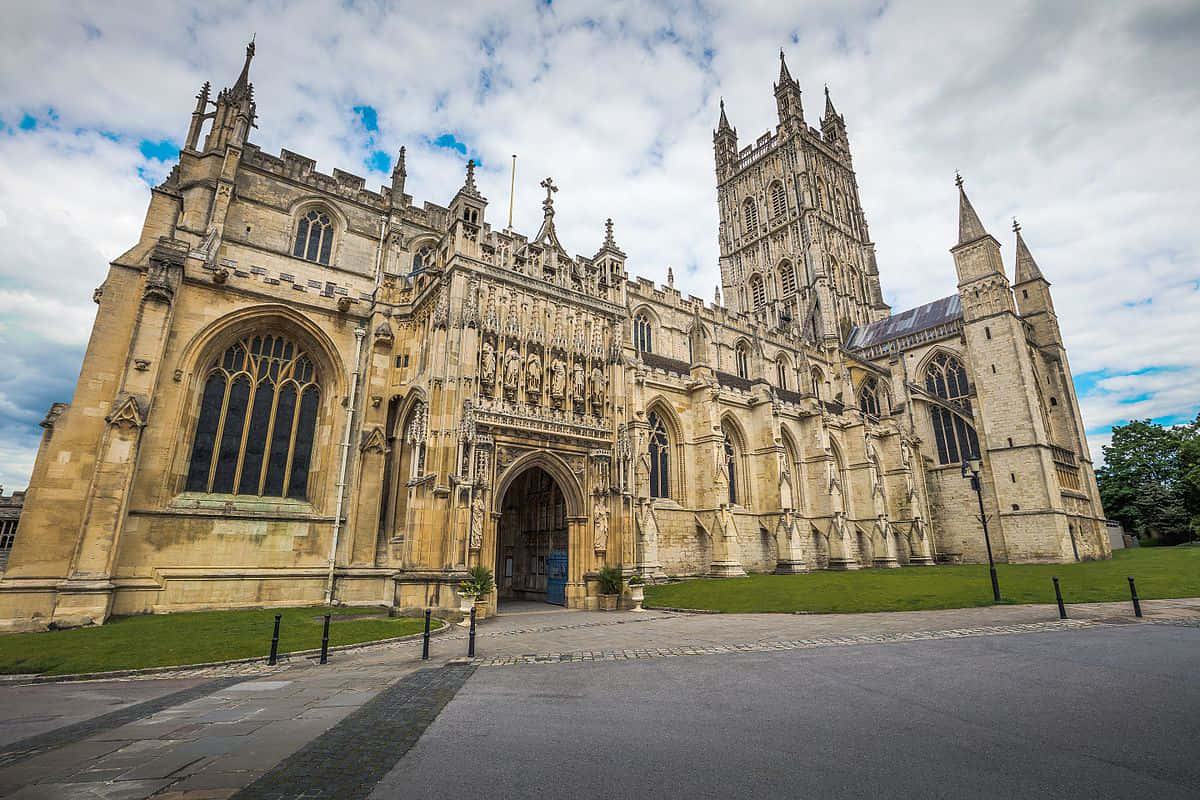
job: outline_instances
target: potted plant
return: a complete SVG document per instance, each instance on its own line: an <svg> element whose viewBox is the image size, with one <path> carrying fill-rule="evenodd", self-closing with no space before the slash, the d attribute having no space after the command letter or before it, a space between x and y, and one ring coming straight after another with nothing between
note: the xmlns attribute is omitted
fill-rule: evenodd
<svg viewBox="0 0 1200 800"><path fill-rule="evenodd" d="M604 566L597 573L600 591L600 609L606 611L616 610L619 596L622 590L622 578L620 569L614 566Z"/></svg>
<svg viewBox="0 0 1200 800"><path fill-rule="evenodd" d="M494 587L494 580L491 570L481 565L476 565L468 571L468 579L460 582L458 590L460 598L460 611L465 615L469 615L472 607L482 597L486 598L492 591Z"/></svg>
<svg viewBox="0 0 1200 800"><path fill-rule="evenodd" d="M643 611L642 604L644 600L644 592L645 580L642 575L634 573L628 580L628 588L630 599L633 604L632 611L637 612Z"/></svg>

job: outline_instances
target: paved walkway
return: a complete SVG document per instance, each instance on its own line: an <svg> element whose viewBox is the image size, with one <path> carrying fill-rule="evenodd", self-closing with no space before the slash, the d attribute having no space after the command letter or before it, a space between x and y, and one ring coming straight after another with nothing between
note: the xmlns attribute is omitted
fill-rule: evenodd
<svg viewBox="0 0 1200 800"><path fill-rule="evenodd" d="M199 669L167 676L96 682L2 687L0 700L0 797L215 800L231 797L246 787L243 797L296 797L295 788L306 781L329 788L341 800L362 796L374 785L371 776L391 768L404 752L395 742L415 740L476 666L514 669L515 665L719 654L1056 631L1136 622L1127 603L1070 606L1070 621L1060 622L1054 606L1003 606L961 610L849 615L707 615L649 611L642 614L570 611L532 604L505 605L500 616L479 625L476 660L464 666L468 634L462 629L433 638L430 662L421 662L419 640L333 655L327 667L299 658L276 667ZM1200 624L1200 600L1144 601L1147 623ZM359 753L371 730L390 730L384 750Z"/></svg>

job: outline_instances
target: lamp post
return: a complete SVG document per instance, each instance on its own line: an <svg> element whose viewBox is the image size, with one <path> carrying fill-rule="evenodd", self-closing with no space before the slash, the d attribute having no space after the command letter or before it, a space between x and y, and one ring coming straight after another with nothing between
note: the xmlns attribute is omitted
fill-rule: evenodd
<svg viewBox="0 0 1200 800"><path fill-rule="evenodd" d="M986 514L984 508L978 462L970 462L964 457L961 466L963 478L969 478L971 482L971 488L976 492L979 508L979 517L982 524L989 565L989 569L994 601L999 603L1001 599L996 570L991 547Z"/></svg>

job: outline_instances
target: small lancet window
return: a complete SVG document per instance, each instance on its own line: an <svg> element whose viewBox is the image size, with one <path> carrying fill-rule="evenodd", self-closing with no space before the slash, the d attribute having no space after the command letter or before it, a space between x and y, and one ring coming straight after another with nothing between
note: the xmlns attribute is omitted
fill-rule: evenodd
<svg viewBox="0 0 1200 800"><path fill-rule="evenodd" d="M777 384L780 389L788 390L787 380L788 366L786 359L781 356L776 360L777 380Z"/></svg>
<svg viewBox="0 0 1200 800"><path fill-rule="evenodd" d="M771 191L772 213L773 217L780 218L784 216L787 210L786 195L782 183L777 181L772 186Z"/></svg>
<svg viewBox="0 0 1200 800"><path fill-rule="evenodd" d="M735 364L738 377L748 380L748 349L745 343L739 343L735 349Z"/></svg>
<svg viewBox="0 0 1200 800"><path fill-rule="evenodd" d="M780 265L779 272L779 278L781 295L785 297L792 294L796 291L796 283L795 272L790 262L785 261Z"/></svg>
<svg viewBox="0 0 1200 800"><path fill-rule="evenodd" d="M634 321L634 333L635 347L639 353L652 353L652 327L649 316L643 312L636 315Z"/></svg>
<svg viewBox="0 0 1200 800"><path fill-rule="evenodd" d="M329 214L321 209L311 209L300 217L292 256L325 265L329 265L333 238L333 224Z"/></svg>
<svg viewBox="0 0 1200 800"><path fill-rule="evenodd" d="M766 296L764 280L757 274L752 277L750 282L752 301L755 310L762 310L766 304Z"/></svg>

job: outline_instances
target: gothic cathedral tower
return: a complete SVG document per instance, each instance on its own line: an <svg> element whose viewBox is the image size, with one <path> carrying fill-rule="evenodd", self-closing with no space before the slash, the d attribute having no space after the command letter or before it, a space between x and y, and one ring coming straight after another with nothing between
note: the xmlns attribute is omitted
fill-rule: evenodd
<svg viewBox="0 0 1200 800"><path fill-rule="evenodd" d="M820 131L805 124L799 85L790 75L781 50L779 80L774 86L778 115L778 127L739 151L736 130L728 122L723 101L714 143L720 224L719 233L721 282L727 305L735 311L755 314L762 323L787 329L797 327L810 341L837 346L853 328L889 316L890 308L883 302L874 252L860 200L843 117L835 111L826 89L825 111Z"/></svg>

